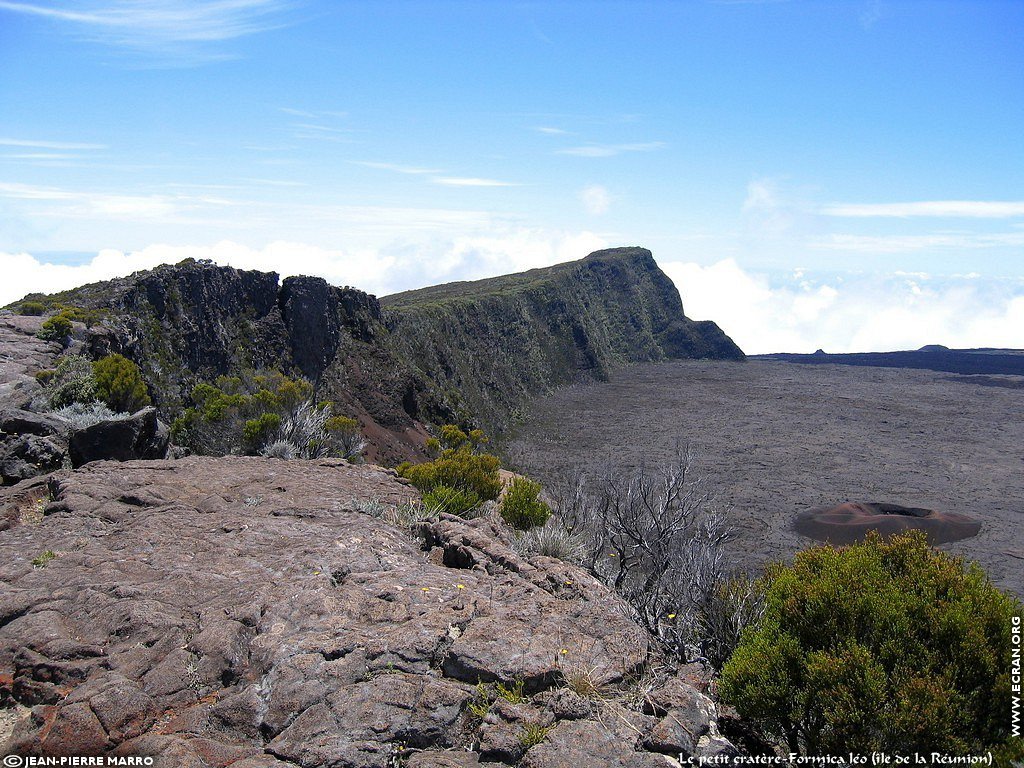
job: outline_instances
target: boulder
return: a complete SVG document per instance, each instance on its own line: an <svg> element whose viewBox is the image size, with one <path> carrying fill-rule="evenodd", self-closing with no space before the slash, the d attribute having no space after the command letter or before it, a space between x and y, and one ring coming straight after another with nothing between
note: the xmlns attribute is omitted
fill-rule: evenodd
<svg viewBox="0 0 1024 768"><path fill-rule="evenodd" d="M168 454L170 441L168 428L157 419L156 408L146 407L126 418L106 420L81 429L72 429L69 439L69 454L72 466L77 467L93 461L104 460L126 461L136 459L164 459Z"/></svg>
<svg viewBox="0 0 1024 768"><path fill-rule="evenodd" d="M0 439L0 475L4 485L10 485L32 477L54 471L62 466L67 451L60 442L50 437L42 437L35 434L8 435Z"/></svg>
<svg viewBox="0 0 1024 768"><path fill-rule="evenodd" d="M18 408L7 408L0 411L0 431L10 434L31 434L44 437L51 436L56 436L66 439L69 429L68 423L50 414L38 413Z"/></svg>

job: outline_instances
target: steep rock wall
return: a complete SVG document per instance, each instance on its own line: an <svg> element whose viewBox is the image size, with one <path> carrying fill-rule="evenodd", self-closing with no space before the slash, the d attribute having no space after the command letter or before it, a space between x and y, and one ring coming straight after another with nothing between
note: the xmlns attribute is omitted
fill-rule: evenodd
<svg viewBox="0 0 1024 768"><path fill-rule="evenodd" d="M621 248L596 252L580 261L487 280L450 284L383 297L387 325L403 355L435 382L449 408L496 429L531 396L583 378L605 379L610 371L634 363L679 358L743 359L743 352L712 322L694 322L685 317L678 291L645 248Z"/></svg>

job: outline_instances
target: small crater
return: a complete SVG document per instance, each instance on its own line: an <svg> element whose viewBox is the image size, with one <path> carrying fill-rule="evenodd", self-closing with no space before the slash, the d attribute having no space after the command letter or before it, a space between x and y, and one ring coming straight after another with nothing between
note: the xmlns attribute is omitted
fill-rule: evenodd
<svg viewBox="0 0 1024 768"><path fill-rule="evenodd" d="M820 507L799 514L794 524L795 530L800 534L816 540L836 545L846 545L862 541L869 531L875 531L887 539L908 530L920 530L926 533L931 544L939 544L962 540L977 535L982 523L964 515L884 502L847 502L831 507Z"/></svg>

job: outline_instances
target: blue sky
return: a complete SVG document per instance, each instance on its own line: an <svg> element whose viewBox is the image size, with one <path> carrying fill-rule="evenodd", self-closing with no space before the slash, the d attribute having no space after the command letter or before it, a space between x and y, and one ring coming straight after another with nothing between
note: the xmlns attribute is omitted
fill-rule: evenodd
<svg viewBox="0 0 1024 768"><path fill-rule="evenodd" d="M554 263L606 245L646 245L678 284L689 314L718 320L748 351L886 349L932 344L1024 346L1024 2L980 2L549 2L545 3L96 0L0 0L0 264L7 275L2 302L192 255L247 267L313 273L379 293Z"/></svg>

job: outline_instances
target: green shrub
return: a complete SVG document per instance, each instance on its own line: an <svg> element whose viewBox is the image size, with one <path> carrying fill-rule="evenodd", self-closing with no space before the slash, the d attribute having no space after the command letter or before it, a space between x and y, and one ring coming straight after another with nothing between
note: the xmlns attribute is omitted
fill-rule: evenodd
<svg viewBox="0 0 1024 768"><path fill-rule="evenodd" d="M549 506L538 499L541 489L540 483L522 477L515 477L507 489L500 508L500 515L508 525L519 530L528 530L537 526L543 526L551 515L551 510Z"/></svg>
<svg viewBox="0 0 1024 768"><path fill-rule="evenodd" d="M243 439L249 444L258 447L266 445L271 436L281 427L281 416L276 413L264 413L256 418L246 421L243 428Z"/></svg>
<svg viewBox="0 0 1024 768"><path fill-rule="evenodd" d="M766 610L761 622L743 632L739 645L723 668L719 688L721 697L772 737L785 742L789 750L810 755L881 752L896 754L937 751L951 754L982 753L1007 742L1010 704L1010 617L1021 614L1022 604L993 587L979 567L930 548L924 535L916 531L887 541L873 534L863 543L840 549L822 545L798 554L791 566L772 566L766 577Z"/></svg>
<svg viewBox="0 0 1024 768"><path fill-rule="evenodd" d="M42 302L36 301L24 301L19 306L19 314L27 316L40 316L44 314L46 307Z"/></svg>
<svg viewBox="0 0 1024 768"><path fill-rule="evenodd" d="M40 385L45 386L51 381L56 373L54 369L43 369L36 372L34 376L36 380Z"/></svg>
<svg viewBox="0 0 1024 768"><path fill-rule="evenodd" d="M81 322L89 328L106 316L107 311L102 309L88 309L73 305L57 304L61 314L72 321Z"/></svg>
<svg viewBox="0 0 1024 768"><path fill-rule="evenodd" d="M333 455L354 460L365 446L356 420L341 416L333 416L331 403L317 403L312 400L313 387L307 380L290 378L279 372L257 372L249 370L237 376L220 376L213 382L203 382L195 386L191 394L192 405L184 410L172 423L171 430L174 441L198 454L218 455L243 453L269 455L285 458L316 458Z"/></svg>
<svg viewBox="0 0 1024 768"><path fill-rule="evenodd" d="M323 427L340 457L350 460L355 460L359 458L366 447L366 443L362 436L359 422L355 419L343 416L332 416L326 420Z"/></svg>
<svg viewBox="0 0 1024 768"><path fill-rule="evenodd" d="M458 489L443 485L438 485L423 494L423 506L433 514L445 513L462 516L480 505L480 498L474 491Z"/></svg>
<svg viewBox="0 0 1024 768"><path fill-rule="evenodd" d="M47 564L58 557L57 553L52 550L46 550L39 555L31 560L31 564L35 567L40 568L46 567Z"/></svg>
<svg viewBox="0 0 1024 768"><path fill-rule="evenodd" d="M132 413L150 404L150 398L139 368L134 362L119 354L112 354L93 363L93 372L96 382L96 394L99 400L105 403L114 411Z"/></svg>
<svg viewBox="0 0 1024 768"><path fill-rule="evenodd" d="M436 460L415 465L404 463L398 467L399 473L410 480L420 491L426 493L438 486L446 486L450 488L471 492L477 495L481 501L496 499L501 489L501 482L499 474L500 463L497 456L473 453L469 448L464 447L457 449L445 449Z"/></svg>
<svg viewBox="0 0 1024 768"><path fill-rule="evenodd" d="M94 376L92 363L85 357L80 355L65 355L58 360L56 367L44 390L44 395L50 409L59 409L75 403L89 403L96 400L96 381Z"/></svg>
<svg viewBox="0 0 1024 768"><path fill-rule="evenodd" d="M56 341L64 344L71 335L73 328L71 320L62 313L53 316L44 321L40 329L36 334L38 338L47 341Z"/></svg>

